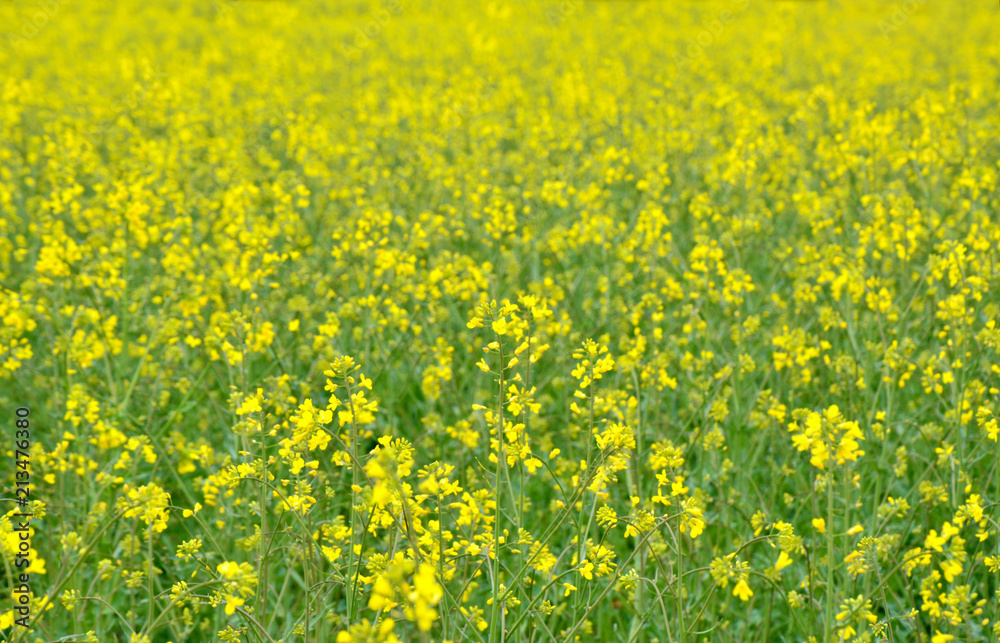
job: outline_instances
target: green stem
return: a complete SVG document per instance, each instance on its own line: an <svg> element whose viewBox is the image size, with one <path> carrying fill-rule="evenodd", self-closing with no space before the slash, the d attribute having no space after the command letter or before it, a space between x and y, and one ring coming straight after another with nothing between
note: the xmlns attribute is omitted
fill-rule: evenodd
<svg viewBox="0 0 1000 643"><path fill-rule="evenodd" d="M148 562L149 567L148 572L148 592L149 596L148 615L147 623L153 623L154 598L153 583L154 576L153 551L153 522L150 522L148 533L148 544L147 548Z"/></svg>
<svg viewBox="0 0 1000 643"><path fill-rule="evenodd" d="M258 548L260 575L260 587L258 588L256 614L262 614L266 612L267 586L267 564L268 558L265 546L265 539L267 531L266 488L263 484L259 486L260 534ZM259 414L262 479L266 480L268 476L267 465L267 451L265 441L264 420L262 412Z"/></svg>
<svg viewBox="0 0 1000 643"><path fill-rule="evenodd" d="M826 490L828 496L826 525L827 547L827 571L824 629L824 641L831 641L833 621L834 597L833 587L834 579L834 549L833 520L834 506L833 491L834 477L832 471L828 475Z"/></svg>
<svg viewBox="0 0 1000 643"><path fill-rule="evenodd" d="M683 582L683 562L682 539L679 526L673 530L674 534L676 557L677 579L676 581L678 585L674 589L676 598L679 626L678 630L679 642L684 643L686 632L684 615ZM677 504L678 514L683 514L683 507L678 497Z"/></svg>
<svg viewBox="0 0 1000 643"><path fill-rule="evenodd" d="M360 574L360 555L355 561L355 545L357 512L355 508L357 504L357 489L359 480L358 435L358 431L350 385L347 383L347 391L348 403L351 414L352 422L350 451L352 456L352 480L350 518L350 548L348 562L348 573L355 576ZM357 611L357 598L354 588L351 588L348 594L347 601L348 623L353 622Z"/></svg>
<svg viewBox="0 0 1000 643"><path fill-rule="evenodd" d="M492 607L490 623L490 641L502 640L502 634L497 631L502 603L500 592L500 556L501 480L504 460L503 451L504 429L503 400L504 394L504 359L502 343L497 335L500 368L498 379L499 384L498 405L497 439L495 479L495 500L494 521L493 572L492 577L494 601Z"/></svg>

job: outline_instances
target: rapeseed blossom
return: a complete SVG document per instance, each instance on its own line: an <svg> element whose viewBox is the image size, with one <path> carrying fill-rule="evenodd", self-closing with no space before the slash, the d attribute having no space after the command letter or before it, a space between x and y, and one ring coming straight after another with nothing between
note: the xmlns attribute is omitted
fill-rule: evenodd
<svg viewBox="0 0 1000 643"><path fill-rule="evenodd" d="M1000 636L997 418L1000 389L1000 241L999 52L989 6L966 3L691 3L664 12L657 3L501 2L440 8L423 0L344 4L238 2L144 4L0 4L0 395L8 412L8 498L0 523L8 603L0 607L0 639L13 640L396 642L400 641L699 640L903 641L993 640Z"/></svg>

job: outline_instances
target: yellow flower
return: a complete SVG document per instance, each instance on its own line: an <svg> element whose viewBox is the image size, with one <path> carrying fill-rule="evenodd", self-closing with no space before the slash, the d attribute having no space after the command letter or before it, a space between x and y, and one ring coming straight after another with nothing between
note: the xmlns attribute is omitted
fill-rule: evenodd
<svg viewBox="0 0 1000 643"><path fill-rule="evenodd" d="M783 551L779 553L779 556L775 564L775 570L780 571L793 563L793 561L789 555Z"/></svg>
<svg viewBox="0 0 1000 643"><path fill-rule="evenodd" d="M821 518L816 518L811 521L813 526L819 533L824 534L826 533L826 524L825 519Z"/></svg>
<svg viewBox="0 0 1000 643"><path fill-rule="evenodd" d="M392 496L388 486L383 483L379 482L372 488L372 500L378 507L383 507L392 501Z"/></svg>
<svg viewBox="0 0 1000 643"><path fill-rule="evenodd" d="M940 567L947 582L951 583L955 578L957 576L962 573L963 567L962 563L954 559L948 559L940 562Z"/></svg>
<svg viewBox="0 0 1000 643"><path fill-rule="evenodd" d="M930 530L925 540L925 547L938 552L943 552L943 547L950 539L954 535L958 534L959 530L950 524L949 522L945 522L939 535L936 530Z"/></svg>
<svg viewBox="0 0 1000 643"><path fill-rule="evenodd" d="M245 398L243 402L237 410L237 415L246 415L257 412L262 410L259 397L262 392L259 388L258 390L258 394Z"/></svg>
<svg viewBox="0 0 1000 643"><path fill-rule="evenodd" d="M225 601L225 613L228 615L233 615L238 608L245 604L245 601L240 597L229 594L224 595Z"/></svg>
<svg viewBox="0 0 1000 643"><path fill-rule="evenodd" d="M376 610L384 609L392 607L395 603L393 600L395 592L390 581L384 576L379 576L375 581L368 604L369 609Z"/></svg>
<svg viewBox="0 0 1000 643"><path fill-rule="evenodd" d="M743 601L747 601L753 596L753 592L750 588L746 581L741 579L735 586L733 590L733 595L739 597Z"/></svg>

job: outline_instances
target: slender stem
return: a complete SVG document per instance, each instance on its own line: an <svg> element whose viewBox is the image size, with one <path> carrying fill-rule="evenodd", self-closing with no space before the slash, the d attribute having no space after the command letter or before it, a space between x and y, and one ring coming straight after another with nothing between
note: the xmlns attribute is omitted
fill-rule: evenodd
<svg viewBox="0 0 1000 643"><path fill-rule="evenodd" d="M60 592L70 578L74 578L75 573L84 560L95 546L106 530L117 521L125 512L118 512L106 523L100 529L93 537L90 542L66 574L60 576L60 580L51 588L43 600L43 605L47 605L52 602L52 598ZM35 625L40 617L39 613L29 625ZM27 628L20 628L18 632L26 632ZM18 640L21 634L18 634Z"/></svg>
<svg viewBox="0 0 1000 643"><path fill-rule="evenodd" d="M266 609L267 579L267 552L265 548L265 538L267 531L266 488L262 483L259 488L260 533L258 550L260 573L260 587L258 588L256 614L264 614ZM267 467L267 451L265 441L264 419L262 411L259 416L262 478L266 480L268 476Z"/></svg>
<svg viewBox="0 0 1000 643"><path fill-rule="evenodd" d="M444 521L442 511L441 496L439 491L436 495L438 519L438 573L440 583L443 587L445 582L444 563L444 551L445 553L443 534L443 527ZM449 610L442 610L442 639L448 639L448 618Z"/></svg>
<svg viewBox="0 0 1000 643"><path fill-rule="evenodd" d="M501 483L504 458L503 451L504 429L504 417L503 413L504 399L504 361L503 346L499 335L497 335L499 358L499 371L498 380L499 384L498 403L497 438L495 480L495 501L494 522L493 571L491 580L493 585L493 602L490 623L490 640L495 641L503 637L496 631L499 623L499 617L502 606L499 577L500 571L500 555Z"/></svg>
<svg viewBox="0 0 1000 643"><path fill-rule="evenodd" d="M572 641L575 634L589 617L592 611L599 606L604 605L603 599L620 578L624 568L628 566L632 559L639 550L639 545L646 542L649 537L670 520L679 517L679 514L661 518L654 528L649 531L644 533L634 549L630 554L619 566L614 575L594 601L592 601L585 612L569 631L561 639L565 641ZM525 614L522 619L527 615Z"/></svg>
<svg viewBox="0 0 1000 643"><path fill-rule="evenodd" d="M312 599L310 591L311 587L310 576L312 549L312 530L308 529L305 535L305 549L303 563L303 569L305 596L305 618L303 639L305 643L309 643L309 635L311 627L311 601Z"/></svg>
<svg viewBox="0 0 1000 643"><path fill-rule="evenodd" d="M683 582L683 553L682 546L683 542L679 527L673 530L674 534L676 557L676 573L678 586L674 588L676 599L679 626L678 630L679 642L684 643L686 631L684 615ZM677 501L677 506L678 514L683 514L683 507L678 496Z"/></svg>
<svg viewBox="0 0 1000 643"><path fill-rule="evenodd" d="M827 547L827 571L825 617L824 622L824 641L831 641L834 601L833 589L834 577L834 550L833 517L834 510L833 491L834 477L831 470L827 478L826 490L827 494L827 512L826 525Z"/></svg>
<svg viewBox="0 0 1000 643"><path fill-rule="evenodd" d="M885 611L886 625L886 629L890 643L894 643L892 628L892 617L890 616L889 607L886 600L884 588L884 582L879 567L877 551L873 546L869 551L880 586L881 600Z"/></svg>
<svg viewBox="0 0 1000 643"><path fill-rule="evenodd" d="M589 370L590 382L588 396L589 417L588 426L586 463L590 466L594 442L594 371L592 363ZM587 548L586 538L589 533L590 523L586 523L585 529L583 519L585 510L581 501L581 506L578 527L577 543L579 551L576 563L581 566L587 555ZM574 599L575 609L579 609L580 604L583 599L583 593L579 592ZM596 510L597 493L595 491L595 497L590 517L592 518Z"/></svg>
<svg viewBox="0 0 1000 643"><path fill-rule="evenodd" d="M350 548L348 560L348 573L356 575L360 574L360 555L355 561L355 545L357 512L354 508L357 504L357 490L359 479L359 470L360 464L358 456L358 429L353 404L353 400L350 383L346 383L348 403L351 414L351 440L350 449L352 457L352 478L350 520ZM349 623L354 621L357 610L357 597L353 588L348 593L347 602Z"/></svg>
<svg viewBox="0 0 1000 643"><path fill-rule="evenodd" d="M642 498L642 460L644 449L642 415L642 400L640 392L640 381L633 366L630 370L632 376L637 405L636 406L637 420L636 437L635 478L635 497ZM644 612L644 583L638 583L635 590L635 608L637 617ZM638 570L645 570L645 551L639 551ZM641 637L641 625L633 619L634 636Z"/></svg>
<svg viewBox="0 0 1000 643"><path fill-rule="evenodd" d="M154 533L153 526L155 523L151 520L148 530L148 543L147 547L148 563L149 567L148 572L148 589L149 599L147 623L153 623L154 598L153 583L154 574L153 555L153 541Z"/></svg>
<svg viewBox="0 0 1000 643"><path fill-rule="evenodd" d="M573 508L590 482L597 467L591 467L590 472L585 480L577 490L575 494L565 506L562 512L552 524L543 532L543 536L537 540L543 545L548 544L549 539L573 512ZM512 583L512 587L518 583L530 567L540 556L546 549L540 546L523 567L518 572L514 577ZM505 600L513 590L508 590L504 595ZM603 463L603 457L597 464Z"/></svg>

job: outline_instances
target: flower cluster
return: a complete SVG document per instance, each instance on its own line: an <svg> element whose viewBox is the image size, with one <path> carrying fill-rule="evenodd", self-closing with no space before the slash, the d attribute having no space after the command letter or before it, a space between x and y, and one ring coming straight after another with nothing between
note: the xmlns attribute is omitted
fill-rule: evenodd
<svg viewBox="0 0 1000 643"><path fill-rule="evenodd" d="M1000 127L995 9L987 3L763 3L723 0L666 11L656 2L456 3L445 12L427 0L381 0L333 8L317 1L0 4L0 398L11 434L4 484L26 502L0 511L4 577L0 640L249 641L395 643L401 641L901 641L996 640L1000 635L1000 405Z"/></svg>

